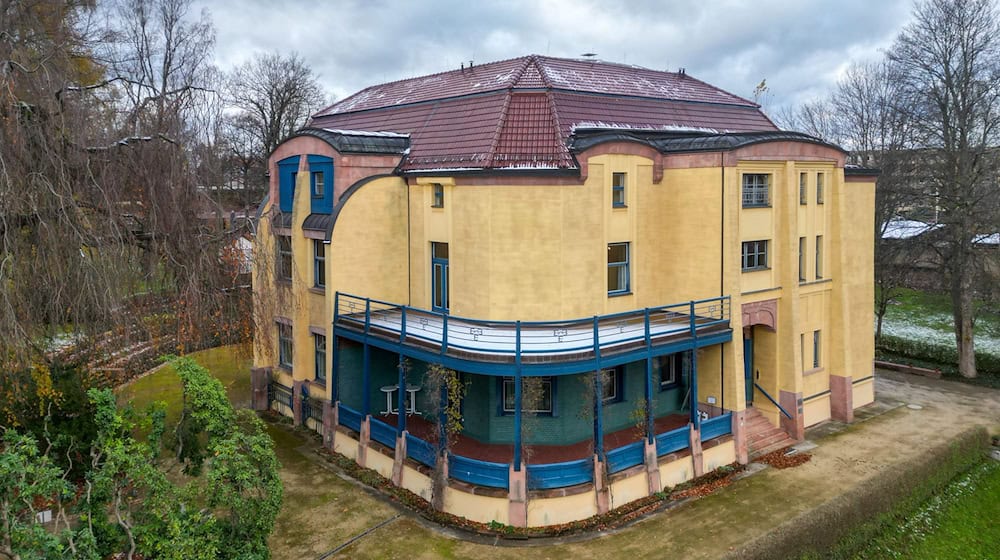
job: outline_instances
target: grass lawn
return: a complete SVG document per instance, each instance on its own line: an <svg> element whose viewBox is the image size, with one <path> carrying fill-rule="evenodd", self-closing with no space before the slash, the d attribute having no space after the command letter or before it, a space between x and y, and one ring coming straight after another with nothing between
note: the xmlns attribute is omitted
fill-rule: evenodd
<svg viewBox="0 0 1000 560"><path fill-rule="evenodd" d="M896 522L889 525L858 551L834 553L834 557L878 560L902 558L954 560L996 558L1000 552L1000 534L996 524L1000 516L1000 462L987 460L953 480L950 484L912 511L903 512L895 517Z"/></svg>
<svg viewBox="0 0 1000 560"><path fill-rule="evenodd" d="M251 394L250 377L251 358L249 349L235 346L223 346L193 353L189 356L207 369L222 382L233 405L237 407L249 407ZM116 391L119 404L132 403L136 410L142 410L155 401L164 401L167 406L167 421L168 425L177 421L180 415L182 386L180 379L171 365L164 365L155 371L140 378Z"/></svg>

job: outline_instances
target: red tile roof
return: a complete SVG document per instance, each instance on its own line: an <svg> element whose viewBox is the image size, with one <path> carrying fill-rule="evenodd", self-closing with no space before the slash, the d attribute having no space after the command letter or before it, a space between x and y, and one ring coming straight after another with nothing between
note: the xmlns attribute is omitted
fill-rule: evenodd
<svg viewBox="0 0 1000 560"><path fill-rule="evenodd" d="M569 168L575 166L566 144L577 128L613 128L655 130L707 129L723 133L778 130L755 104L683 74L590 60L568 60L534 55L369 87L317 113L310 123L312 127L407 133L411 135L411 149L401 168L410 171L442 169Z"/></svg>

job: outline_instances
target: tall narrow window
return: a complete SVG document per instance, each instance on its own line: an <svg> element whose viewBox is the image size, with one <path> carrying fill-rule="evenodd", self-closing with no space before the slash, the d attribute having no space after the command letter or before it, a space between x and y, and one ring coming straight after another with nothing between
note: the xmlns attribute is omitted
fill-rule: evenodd
<svg viewBox="0 0 1000 560"><path fill-rule="evenodd" d="M626 207L626 183L627 177L626 173L620 172L614 172L612 175L612 203L613 207Z"/></svg>
<svg viewBox="0 0 1000 560"><path fill-rule="evenodd" d="M800 205L806 205L808 201L807 192L807 173L799 173L799 193Z"/></svg>
<svg viewBox="0 0 1000 560"><path fill-rule="evenodd" d="M522 394L522 412L545 414L553 414L553 377L538 377L529 395ZM515 391L515 379L511 377L503 377L501 382L502 390L502 413L515 413L516 406ZM526 392L524 386L521 391Z"/></svg>
<svg viewBox="0 0 1000 560"><path fill-rule="evenodd" d="M742 205L744 208L757 207L765 207L769 206L769 174L744 174L742 177Z"/></svg>
<svg viewBox="0 0 1000 560"><path fill-rule="evenodd" d="M824 204L824 182L825 174L821 173L818 173L816 179L816 204Z"/></svg>
<svg viewBox="0 0 1000 560"><path fill-rule="evenodd" d="M325 190L324 177L324 173L321 171L311 172L311 176L312 188L311 186L312 197L316 198L320 198L324 197Z"/></svg>
<svg viewBox="0 0 1000 560"><path fill-rule="evenodd" d="M444 208L444 186L439 183L433 183L432 200L432 207L437 208Z"/></svg>
<svg viewBox="0 0 1000 560"><path fill-rule="evenodd" d="M325 382L326 376L326 338L324 335L314 334L314 353L315 367L314 371L316 380L320 382Z"/></svg>
<svg viewBox="0 0 1000 560"><path fill-rule="evenodd" d="M821 331L816 329L813 333L813 360L812 364L813 368L819 368L821 363Z"/></svg>
<svg viewBox="0 0 1000 560"><path fill-rule="evenodd" d="M293 360L293 351L292 326L278 322L277 328L278 332L278 361L280 366L284 368L291 369Z"/></svg>
<svg viewBox="0 0 1000 560"><path fill-rule="evenodd" d="M624 393L624 366L618 366L614 368L601 370L602 380L602 403L609 403L622 402Z"/></svg>
<svg viewBox="0 0 1000 560"><path fill-rule="evenodd" d="M314 260L313 258L314 286L320 288L325 288L325 246L323 240L313 240Z"/></svg>
<svg viewBox="0 0 1000 560"><path fill-rule="evenodd" d="M681 381L686 361L689 361L688 352L678 352L678 353L662 356L653 359L653 379L659 379L660 390L666 390L677 386Z"/></svg>
<svg viewBox="0 0 1000 560"><path fill-rule="evenodd" d="M610 243L608 247L608 294L613 295L629 293L630 288L629 259L629 243Z"/></svg>
<svg viewBox="0 0 1000 560"><path fill-rule="evenodd" d="M805 334L800 332L800 349L801 367L802 371L806 371L806 367L805 342Z"/></svg>
<svg viewBox="0 0 1000 560"><path fill-rule="evenodd" d="M431 242L431 249L432 279L432 309L436 311L447 312L449 308L449 249L447 243Z"/></svg>
<svg viewBox="0 0 1000 560"><path fill-rule="evenodd" d="M292 249L290 236L280 235L276 237L276 275L279 280L291 281L292 276Z"/></svg>
<svg viewBox="0 0 1000 560"><path fill-rule="evenodd" d="M767 246L768 240L759 240L757 241L748 241L742 243L742 271L750 271L764 269L768 266Z"/></svg>
<svg viewBox="0 0 1000 560"><path fill-rule="evenodd" d="M799 275L799 281L802 282L806 280L806 237L800 237L799 240L798 267Z"/></svg>
<svg viewBox="0 0 1000 560"><path fill-rule="evenodd" d="M819 235L816 236L815 259L815 275L817 279L823 279L823 236Z"/></svg>

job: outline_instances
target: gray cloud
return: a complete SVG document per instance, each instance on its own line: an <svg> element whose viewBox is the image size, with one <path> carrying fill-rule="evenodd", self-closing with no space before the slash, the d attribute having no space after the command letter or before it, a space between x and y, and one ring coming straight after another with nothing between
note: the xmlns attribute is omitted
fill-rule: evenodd
<svg viewBox="0 0 1000 560"><path fill-rule="evenodd" d="M889 45L910 16L911 0L844 0L836 3L818 0L760 0L749 2L693 0L615 2L595 0L502 1L444 0L429 2L382 0L344 0L332 2L289 0L279 3L256 0L201 0L197 6L210 9L218 32L216 61L223 70L250 58L255 52L297 51L309 62L331 94L341 99L369 85L452 69L469 60L481 63L534 53L570 57L593 51L602 59L667 70L685 67L689 74L741 96L751 97L755 86L766 77L771 93L767 106L773 114L782 105L796 104L825 95L851 61L875 57Z"/></svg>

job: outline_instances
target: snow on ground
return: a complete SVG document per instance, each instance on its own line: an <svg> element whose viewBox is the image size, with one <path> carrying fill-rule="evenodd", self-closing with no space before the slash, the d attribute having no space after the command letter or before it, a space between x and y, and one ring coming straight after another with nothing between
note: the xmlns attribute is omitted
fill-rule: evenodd
<svg viewBox="0 0 1000 560"><path fill-rule="evenodd" d="M921 313L909 313L897 309L889 308L883 323L883 334L945 346L954 348L956 344L953 332L953 320L951 315L945 314ZM1000 356L1000 337L992 336L981 327L977 327L975 331L975 340L976 350Z"/></svg>

